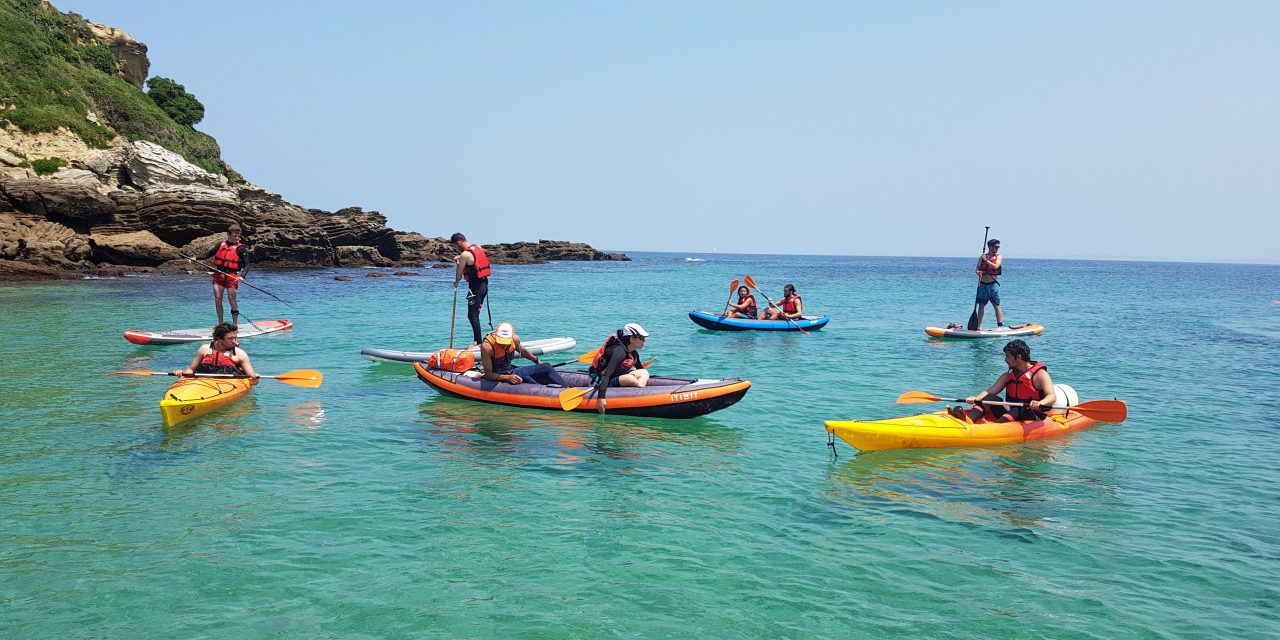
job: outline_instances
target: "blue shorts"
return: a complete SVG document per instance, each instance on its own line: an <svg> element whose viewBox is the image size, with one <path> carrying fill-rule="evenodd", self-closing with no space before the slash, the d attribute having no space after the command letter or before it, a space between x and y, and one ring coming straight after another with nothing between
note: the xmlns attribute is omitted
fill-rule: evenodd
<svg viewBox="0 0 1280 640"><path fill-rule="evenodd" d="M989 302L998 306L1000 305L999 288L999 284L995 282L991 283L983 284L978 287L976 300L979 305L987 304Z"/></svg>

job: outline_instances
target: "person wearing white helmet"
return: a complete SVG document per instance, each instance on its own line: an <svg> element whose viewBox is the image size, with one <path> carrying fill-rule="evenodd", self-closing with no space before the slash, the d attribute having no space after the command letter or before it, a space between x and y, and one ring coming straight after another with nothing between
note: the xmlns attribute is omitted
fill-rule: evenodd
<svg viewBox="0 0 1280 640"><path fill-rule="evenodd" d="M649 334L639 323L629 323L608 337L600 349L590 369L595 385L598 413L605 414L607 405L606 392L608 387L645 387L649 380L649 373L640 359L638 351L644 345Z"/></svg>
<svg viewBox="0 0 1280 640"><path fill-rule="evenodd" d="M484 379L519 385L527 380L546 385L568 386L556 370L549 364L541 363L539 358L523 347L511 323L501 322L480 343L481 363ZM535 364L516 368L511 365L516 354L522 355Z"/></svg>

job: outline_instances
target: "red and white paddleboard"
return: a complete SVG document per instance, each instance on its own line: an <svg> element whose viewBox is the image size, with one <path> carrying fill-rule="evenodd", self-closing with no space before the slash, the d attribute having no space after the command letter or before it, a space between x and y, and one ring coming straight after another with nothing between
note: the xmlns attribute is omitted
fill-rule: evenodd
<svg viewBox="0 0 1280 640"><path fill-rule="evenodd" d="M124 332L124 338L130 342L137 344L152 345L158 345L200 342L210 342L213 338L213 331L211 326L202 328L184 329L154 332L132 329ZM292 329L293 323L287 319L276 319L250 323L244 322L238 326L238 338L242 339L279 331Z"/></svg>

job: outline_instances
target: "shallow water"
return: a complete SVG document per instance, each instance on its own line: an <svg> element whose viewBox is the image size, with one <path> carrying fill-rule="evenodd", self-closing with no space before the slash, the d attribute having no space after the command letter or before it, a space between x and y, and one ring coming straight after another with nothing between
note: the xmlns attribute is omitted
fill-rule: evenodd
<svg viewBox="0 0 1280 640"><path fill-rule="evenodd" d="M938 341L924 336L923 325L966 321L974 285L968 259L801 257L639 253L631 263L573 263L497 268L492 284L493 321L511 320L524 338L573 335L582 354L626 321L640 321L653 335L643 353L659 374L749 378L755 385L740 404L701 419L675 421L512 409L440 397L403 365L367 363L360 348L432 349L448 344L452 270L421 269L418 277L363 278L363 270L257 273L253 282L291 302L289 307L246 289L240 307L252 319L289 317L296 329L244 341L261 373L321 368L325 386L310 391L267 380L245 401L175 429L162 429L157 404L168 378L101 376L119 368L170 370L187 364L195 346L138 347L119 337L125 328L168 329L211 323L207 277L145 277L0 287L5 337L0 365L8 389L0 403L0 636L7 637L859 637L1272 637L1280 624L1280 449L1273 415L1280 375L1280 266L1020 260L1011 256L1002 291L1009 323L1041 322L1048 331L1029 340L1035 356L1086 399L1119 397L1129 402L1130 420L1039 443L991 448L858 453L843 443L828 449L822 420L901 416L930 405L894 405L897 394L917 388L950 397L980 391L1000 372L1003 341ZM831 325L811 335L718 333L696 328L686 311L718 308L745 272L776 298L785 282L795 282L810 311L830 315ZM455 342L470 342L461 312Z"/></svg>

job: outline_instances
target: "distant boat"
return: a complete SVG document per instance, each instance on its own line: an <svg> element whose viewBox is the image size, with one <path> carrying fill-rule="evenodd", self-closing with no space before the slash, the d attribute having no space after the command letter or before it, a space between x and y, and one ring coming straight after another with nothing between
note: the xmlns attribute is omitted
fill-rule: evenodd
<svg viewBox="0 0 1280 640"><path fill-rule="evenodd" d="M692 262L698 262L705 261L704 259L700 258L687 257L686 256L685 261Z"/></svg>

